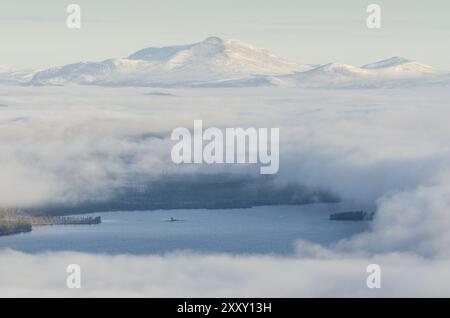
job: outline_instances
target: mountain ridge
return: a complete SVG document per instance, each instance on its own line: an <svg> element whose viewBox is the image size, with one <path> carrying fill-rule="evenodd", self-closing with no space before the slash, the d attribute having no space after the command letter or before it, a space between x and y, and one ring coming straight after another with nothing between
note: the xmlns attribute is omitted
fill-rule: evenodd
<svg viewBox="0 0 450 318"><path fill-rule="evenodd" d="M218 37L209 37L203 41L191 44L160 47L149 47L134 52L126 57L109 59L98 62L80 62L33 72L9 71L4 67L0 67L0 82L34 85L62 85L71 84L109 86L180 87L237 87L260 86L289 86L309 88L368 88L431 85L447 85L449 76L431 66L406 58L396 56L376 62L359 66L334 62L320 65L296 63L278 57L263 49L234 39L222 39Z"/></svg>
<svg viewBox="0 0 450 318"><path fill-rule="evenodd" d="M191 45L173 46L158 48L151 47L137 51L125 58L112 59L96 63L76 63L56 68L52 68L36 74L32 80L32 84L63 84L73 81L80 84L147 86L163 86L192 85L249 78L255 75L274 76L297 71L303 71L311 68L311 66L286 61L273 55L266 51L236 40L225 40L215 37L210 37L203 41Z"/></svg>

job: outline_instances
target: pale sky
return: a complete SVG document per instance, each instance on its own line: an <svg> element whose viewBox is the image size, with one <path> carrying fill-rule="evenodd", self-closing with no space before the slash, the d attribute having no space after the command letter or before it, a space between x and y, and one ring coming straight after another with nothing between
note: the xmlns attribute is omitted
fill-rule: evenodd
<svg viewBox="0 0 450 318"><path fill-rule="evenodd" d="M410 1L406 0L237 0L137 0L0 0L0 65L8 65L21 68L40 68L82 61L97 61L115 57L123 57L145 47L185 44L198 42L210 36L218 36L224 38L235 38L266 49L281 57L298 62L319 64L331 62L339 62L360 65L395 56L407 57L450 71L450 2L446 0ZM82 11L82 30L69 30L66 26L66 6L72 3L80 4ZM378 3L382 9L382 27L379 31L366 28L367 4Z"/></svg>

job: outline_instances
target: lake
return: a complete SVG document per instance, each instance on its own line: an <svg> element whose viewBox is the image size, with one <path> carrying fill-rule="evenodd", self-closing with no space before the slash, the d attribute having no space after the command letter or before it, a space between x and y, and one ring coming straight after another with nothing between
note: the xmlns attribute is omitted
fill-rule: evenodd
<svg viewBox="0 0 450 318"><path fill-rule="evenodd" d="M135 255L156 254L185 250L200 252L219 252L243 254L293 254L295 242L300 239L327 245L367 230L370 224L366 222L346 222L332 221L328 219L330 213L345 210L343 204L314 204L301 206L285 206L257 207L249 209L215 210L183 210L132 212L111 212L91 215L101 215L103 223L99 225L36 226L31 233L0 237L0 249L8 248L29 253L35 253L49 251L74 251L109 254L131 254ZM167 222L172 217L182 221L176 222Z"/></svg>

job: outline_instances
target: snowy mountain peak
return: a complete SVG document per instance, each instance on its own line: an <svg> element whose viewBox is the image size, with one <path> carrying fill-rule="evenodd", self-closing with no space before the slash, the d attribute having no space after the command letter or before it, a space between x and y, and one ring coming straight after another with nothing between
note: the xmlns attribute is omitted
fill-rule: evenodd
<svg viewBox="0 0 450 318"><path fill-rule="evenodd" d="M349 64L338 63L334 62L335 63L331 63L320 66L312 70L311 72L331 73L340 74L347 74L364 72L365 71L360 68Z"/></svg>
<svg viewBox="0 0 450 318"><path fill-rule="evenodd" d="M169 67L179 66L200 63L211 63L213 64L226 63L221 66L237 66L245 68L257 66L265 69L263 73L274 74L294 71L305 70L299 64L288 62L275 56L264 50L237 40L231 39L224 40L218 37L209 37L203 41L194 44L177 46L170 46L158 48L154 47L147 48L136 52L130 55L127 59L136 60L141 60L151 62L159 62L168 63ZM270 67L274 68L272 71L268 70ZM253 70L258 73L258 69Z"/></svg>
<svg viewBox="0 0 450 318"><path fill-rule="evenodd" d="M222 39L218 37L212 36L213 37L209 37L203 41L203 43L207 43L211 44L220 45L224 43L223 39Z"/></svg>
<svg viewBox="0 0 450 318"><path fill-rule="evenodd" d="M210 37L201 42L187 45L160 47L151 47L140 50L125 58L108 60L98 63L80 63L51 69L38 73L33 79L33 84L63 84L67 82L73 82L81 84L135 86L190 86L207 85L238 80L245 83L254 82L255 78L259 79L263 76L274 76L309 70L312 66L289 62L275 56L264 50L237 40L226 40L216 37Z"/></svg>
<svg viewBox="0 0 450 318"><path fill-rule="evenodd" d="M280 80L287 85L291 86L312 87L316 88L321 87L341 87L357 81L368 76L369 71L352 65L340 63L327 63L329 64L322 65L305 72L301 72L280 77Z"/></svg>
<svg viewBox="0 0 450 318"><path fill-rule="evenodd" d="M245 47L248 49L258 50L256 48L236 40L224 40L218 37L209 37L203 41L194 44L186 45L159 47L151 47L140 50L130 55L128 59L138 60L153 61L169 60L176 57L178 55L189 55L193 57L195 56L210 57L230 51Z"/></svg>

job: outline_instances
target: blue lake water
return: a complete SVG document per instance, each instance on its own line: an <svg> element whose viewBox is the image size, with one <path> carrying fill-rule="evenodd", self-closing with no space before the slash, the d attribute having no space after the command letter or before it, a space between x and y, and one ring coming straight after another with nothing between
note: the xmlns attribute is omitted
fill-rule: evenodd
<svg viewBox="0 0 450 318"><path fill-rule="evenodd" d="M216 252L258 254L290 254L294 252L294 243L300 239L327 245L367 230L369 226L369 222L343 222L328 220L329 214L344 209L340 204L315 204L314 205L294 206L259 207L248 209L218 210L183 210L136 212L116 212L96 214L102 216L103 223L99 225L55 226L35 227L31 233L0 237L0 249L8 248L31 253L50 251L76 251L94 253L121 254L161 254L174 251L187 250L199 252ZM182 220L178 222L167 222L171 217Z"/></svg>

